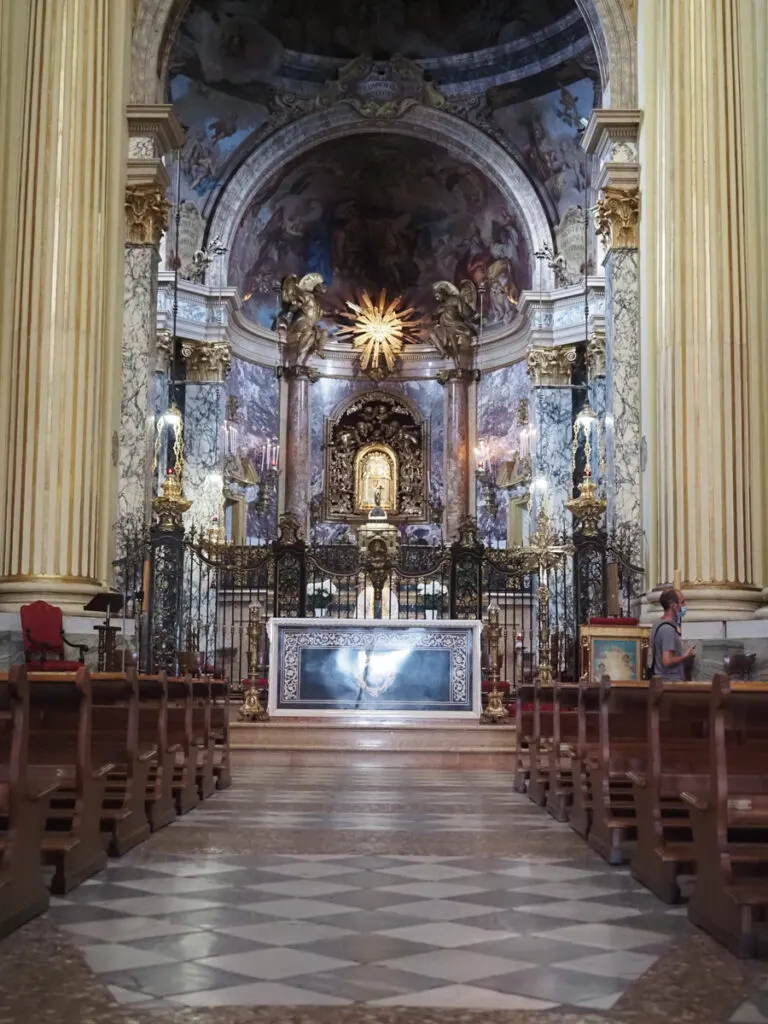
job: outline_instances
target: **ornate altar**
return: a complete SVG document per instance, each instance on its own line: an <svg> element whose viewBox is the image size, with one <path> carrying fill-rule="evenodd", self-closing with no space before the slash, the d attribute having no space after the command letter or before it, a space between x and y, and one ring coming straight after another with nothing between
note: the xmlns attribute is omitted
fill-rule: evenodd
<svg viewBox="0 0 768 1024"><path fill-rule="evenodd" d="M325 500L324 519L331 521L355 522L365 519L376 504L375 496L379 491L381 509L395 522L416 522L428 520L428 483L429 427L414 407L403 397L378 389L355 397L325 422Z"/></svg>

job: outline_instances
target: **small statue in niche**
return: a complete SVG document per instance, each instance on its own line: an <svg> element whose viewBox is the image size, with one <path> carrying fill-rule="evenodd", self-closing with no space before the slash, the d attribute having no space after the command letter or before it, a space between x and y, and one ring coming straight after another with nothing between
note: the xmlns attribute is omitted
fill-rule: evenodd
<svg viewBox="0 0 768 1024"><path fill-rule="evenodd" d="M309 273L300 278L296 275L289 275L282 283L281 297L285 308L278 318L277 328L288 349L289 361L297 366L305 366L310 356L315 355L324 359L324 350L328 337L326 329L319 325L324 313L321 300L325 287L322 275L315 273Z"/></svg>
<svg viewBox="0 0 768 1024"><path fill-rule="evenodd" d="M471 351L471 347L477 335L477 324L479 320L477 288L472 281L464 280L459 287L448 281L441 281L433 284L433 294L438 307L433 315L434 322L428 339L443 356L452 360L456 368L460 368L463 357Z"/></svg>

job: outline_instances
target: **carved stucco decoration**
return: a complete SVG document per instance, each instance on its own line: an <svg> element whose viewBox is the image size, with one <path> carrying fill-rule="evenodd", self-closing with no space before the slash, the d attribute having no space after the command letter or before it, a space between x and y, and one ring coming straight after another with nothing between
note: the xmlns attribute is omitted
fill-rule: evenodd
<svg viewBox="0 0 768 1024"><path fill-rule="evenodd" d="M621 188L607 185L596 205L595 221L597 230L601 236L607 248L638 248L638 230L640 211L640 194L638 188Z"/></svg>
<svg viewBox="0 0 768 1024"><path fill-rule="evenodd" d="M159 246L163 233L167 230L171 205L167 199L163 188L153 183L128 185L125 195L125 227L127 244Z"/></svg>
<svg viewBox="0 0 768 1024"><path fill-rule="evenodd" d="M188 381L195 382L222 382L231 369L232 348L229 342L193 342L183 341L180 353L186 362L187 371L186 376Z"/></svg>
<svg viewBox="0 0 768 1024"><path fill-rule="evenodd" d="M393 452L397 460L396 494L390 518L396 521L425 521L428 517L427 461L429 456L429 427L408 404L400 398L387 392L377 390L363 393L355 398L325 424L325 519L331 521L352 521L364 518L355 508L356 484L355 475L356 457L360 451L373 445L383 445Z"/></svg>
<svg viewBox="0 0 768 1024"><path fill-rule="evenodd" d="M415 63L402 56L396 56L386 61L376 61L366 56L358 56L339 70L337 79L329 81L317 97L305 98L294 94L276 95L275 100L275 111L284 117L291 118L332 107L338 104L347 104L364 119L391 119L397 118L417 104L440 110L446 105L446 100L436 87L426 80L423 70Z"/></svg>
<svg viewBox="0 0 768 1024"><path fill-rule="evenodd" d="M174 343L173 336L170 330L164 328L157 330L156 343L156 352L155 371L158 373L164 373L169 372L173 362L174 356Z"/></svg>
<svg viewBox="0 0 768 1024"><path fill-rule="evenodd" d="M574 346L562 346L560 347L534 347L529 350L527 358L528 373L532 380L534 387L565 387L571 384L571 371L576 359L576 351Z"/></svg>
<svg viewBox="0 0 768 1024"><path fill-rule="evenodd" d="M591 378L604 377L606 373L606 346L605 331L602 329L595 329L590 338L587 345L587 358L589 373Z"/></svg>

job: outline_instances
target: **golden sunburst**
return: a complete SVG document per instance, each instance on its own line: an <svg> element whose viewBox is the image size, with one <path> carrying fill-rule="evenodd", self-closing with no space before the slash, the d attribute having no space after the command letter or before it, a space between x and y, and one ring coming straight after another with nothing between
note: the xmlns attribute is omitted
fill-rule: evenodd
<svg viewBox="0 0 768 1024"><path fill-rule="evenodd" d="M338 314L350 322L338 328L337 337L352 337L354 348L360 351L360 368L370 376L377 377L387 376L393 371L397 358L405 343L415 341L417 332L426 324L413 307L401 308L402 298L396 297L388 302L385 290L374 301L366 290L357 302L346 301L349 312L343 311Z"/></svg>

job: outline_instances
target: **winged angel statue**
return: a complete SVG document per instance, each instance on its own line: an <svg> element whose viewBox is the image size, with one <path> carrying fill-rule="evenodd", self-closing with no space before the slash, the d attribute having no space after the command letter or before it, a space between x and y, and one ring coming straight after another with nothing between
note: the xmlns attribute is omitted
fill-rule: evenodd
<svg viewBox="0 0 768 1024"><path fill-rule="evenodd" d="M451 359L456 367L460 368L464 356L468 354L477 335L477 324L480 318L477 288L471 280L463 280L459 287L448 281L441 281L433 284L433 295L438 305L433 316L433 325L429 335L429 340L443 356Z"/></svg>
<svg viewBox="0 0 768 1024"><path fill-rule="evenodd" d="M278 334L285 343L296 366L305 366L309 357L314 354L323 359L325 345L328 339L327 331L319 325L324 312L320 297L326 292L322 276L317 273L309 273L300 278L296 275L290 275L283 280L281 292L284 309L278 318L277 326Z"/></svg>

